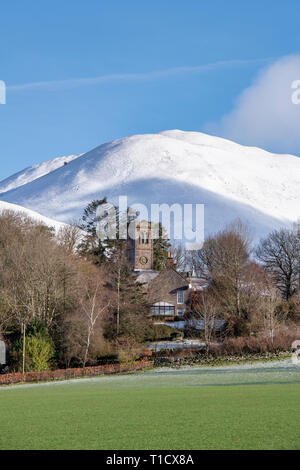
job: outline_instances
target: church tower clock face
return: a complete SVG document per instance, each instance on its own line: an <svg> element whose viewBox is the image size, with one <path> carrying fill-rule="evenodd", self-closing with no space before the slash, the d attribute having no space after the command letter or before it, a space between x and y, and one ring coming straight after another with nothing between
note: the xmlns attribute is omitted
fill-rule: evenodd
<svg viewBox="0 0 300 470"><path fill-rule="evenodd" d="M145 256L141 256L139 260L142 265L146 265L148 262L148 258Z"/></svg>

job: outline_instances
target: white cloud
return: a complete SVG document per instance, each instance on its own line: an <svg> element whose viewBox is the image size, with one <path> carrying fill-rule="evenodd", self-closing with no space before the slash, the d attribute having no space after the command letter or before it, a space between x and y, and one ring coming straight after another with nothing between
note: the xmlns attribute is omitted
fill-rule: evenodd
<svg viewBox="0 0 300 470"><path fill-rule="evenodd" d="M213 133L247 145L262 147L275 152L292 153L300 155L300 105L294 104L292 97L299 96L299 92L291 87L300 79L300 54L282 58L260 72L252 85L243 91L236 101L234 109L223 117L219 123L206 125L206 130Z"/></svg>
<svg viewBox="0 0 300 470"><path fill-rule="evenodd" d="M86 86L116 81L143 81L159 79L186 74L199 73L212 71L224 68L238 67L267 62L270 59L255 59L243 60L236 59L232 60L220 61L193 66L182 66L161 70L147 72L133 73L121 73L109 74L96 77L67 79L63 80L44 81L27 83L16 85L11 85L6 88L9 91L38 90L38 89L47 90L67 89L82 86Z"/></svg>

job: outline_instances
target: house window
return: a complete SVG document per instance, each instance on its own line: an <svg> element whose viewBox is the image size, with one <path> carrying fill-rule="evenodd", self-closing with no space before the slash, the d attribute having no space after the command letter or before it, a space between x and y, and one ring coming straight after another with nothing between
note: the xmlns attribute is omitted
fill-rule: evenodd
<svg viewBox="0 0 300 470"><path fill-rule="evenodd" d="M184 302L184 296L183 291L178 291L177 294L177 304L183 304Z"/></svg>
<svg viewBox="0 0 300 470"><path fill-rule="evenodd" d="M180 309L178 309L177 312L178 316L183 316L184 314L184 310Z"/></svg>
<svg viewBox="0 0 300 470"><path fill-rule="evenodd" d="M151 307L151 315L156 316L160 315L165 316L174 316L175 314L175 309L174 305L169 304L162 302L157 304L156 304Z"/></svg>

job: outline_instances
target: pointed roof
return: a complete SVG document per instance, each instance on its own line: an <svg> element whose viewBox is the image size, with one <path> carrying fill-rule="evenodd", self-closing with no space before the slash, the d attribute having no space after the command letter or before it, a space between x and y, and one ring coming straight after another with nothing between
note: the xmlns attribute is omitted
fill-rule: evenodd
<svg viewBox="0 0 300 470"><path fill-rule="evenodd" d="M150 301L154 301L158 298L162 297L163 293L170 292L180 289L188 288L189 284L188 280L181 274L172 267L168 267L160 272L149 284L149 292L148 296Z"/></svg>

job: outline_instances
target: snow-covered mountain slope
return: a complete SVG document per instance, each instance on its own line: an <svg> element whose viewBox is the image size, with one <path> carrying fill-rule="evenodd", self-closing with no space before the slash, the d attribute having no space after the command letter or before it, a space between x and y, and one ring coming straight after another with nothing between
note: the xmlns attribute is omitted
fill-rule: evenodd
<svg viewBox="0 0 300 470"><path fill-rule="evenodd" d="M205 204L205 233L212 233L239 217L250 225L255 239L265 235L270 231L284 225L290 226L300 215L300 158L295 156L272 154L257 148L242 146L233 142L201 133L173 130L155 134L137 135L117 140L102 145L37 179L0 195L0 199L30 208L46 216L64 222L80 217L85 206L93 199L107 196L110 201L117 202L118 195L127 195L129 204L142 202L148 206L152 203L183 203Z"/></svg>
<svg viewBox="0 0 300 470"><path fill-rule="evenodd" d="M0 194L11 190L26 184L55 170L60 167L64 166L73 160L80 157L83 154L75 154L77 155L65 156L56 158L46 161L42 163L33 165L11 176L0 182Z"/></svg>
<svg viewBox="0 0 300 470"><path fill-rule="evenodd" d="M11 211L24 214L34 220L38 222L40 222L50 227L52 227L58 232L60 228L61 228L66 224L52 220L33 211L17 205L8 203L3 201L0 201L0 214L6 211Z"/></svg>

